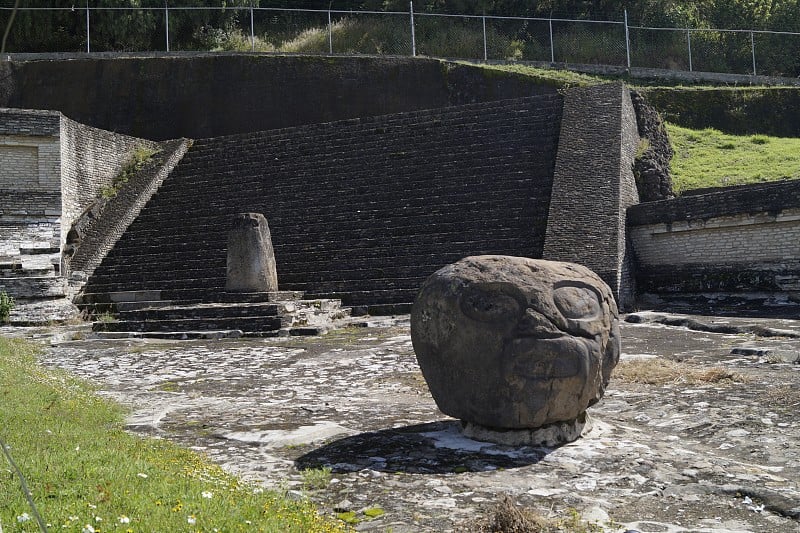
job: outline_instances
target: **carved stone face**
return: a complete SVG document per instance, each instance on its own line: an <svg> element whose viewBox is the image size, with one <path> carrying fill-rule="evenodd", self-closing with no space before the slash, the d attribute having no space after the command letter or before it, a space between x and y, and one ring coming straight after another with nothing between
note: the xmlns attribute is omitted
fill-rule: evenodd
<svg viewBox="0 0 800 533"><path fill-rule="evenodd" d="M556 422L572 420L601 398L619 356L618 312L610 289L596 274L578 265L504 256L478 256L466 258L435 273L423 284L412 311L412 339L419 363L437 405L445 413L469 422L496 428L534 428Z"/></svg>

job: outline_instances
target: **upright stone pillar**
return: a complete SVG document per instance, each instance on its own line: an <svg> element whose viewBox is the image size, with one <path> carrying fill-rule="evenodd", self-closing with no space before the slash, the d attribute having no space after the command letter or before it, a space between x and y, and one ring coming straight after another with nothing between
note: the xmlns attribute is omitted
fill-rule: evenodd
<svg viewBox="0 0 800 533"><path fill-rule="evenodd" d="M266 219L261 213L241 213L235 216L228 238L226 291L235 292L276 292L278 288L276 265L269 227Z"/></svg>

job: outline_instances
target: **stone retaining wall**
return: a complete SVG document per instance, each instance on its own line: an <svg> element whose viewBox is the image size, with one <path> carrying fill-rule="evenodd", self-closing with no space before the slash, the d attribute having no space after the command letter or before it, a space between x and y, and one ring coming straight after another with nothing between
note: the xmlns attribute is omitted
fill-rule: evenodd
<svg viewBox="0 0 800 533"><path fill-rule="evenodd" d="M61 253L70 226L99 195L102 187L110 185L137 146L153 147L155 143L86 126L73 121L56 111L0 109L0 259L11 277L0 277L0 288L16 298L53 298L65 295Z"/></svg>
<svg viewBox="0 0 800 533"><path fill-rule="evenodd" d="M788 299L800 297L800 183L795 181L726 188L669 200L641 204L628 209L630 232L638 265L638 283L642 293L661 295L708 293L756 293L783 292Z"/></svg>
<svg viewBox="0 0 800 533"><path fill-rule="evenodd" d="M196 54L159 57L108 57L92 56L15 60L8 62L10 73L0 80L0 106L58 110L73 120L96 127L140 137L159 140L187 137L196 139L362 117L543 94L555 94L556 87L544 85L525 75L423 58L290 56L232 53Z"/></svg>
<svg viewBox="0 0 800 533"><path fill-rule="evenodd" d="M189 140L181 139L162 143L159 151L148 164L123 187L116 196L108 201L99 215L87 222L82 240L70 262L71 273L83 272L77 278L82 279L91 274L136 217L164 180L178 163L190 145Z"/></svg>
<svg viewBox="0 0 800 533"><path fill-rule="evenodd" d="M100 194L103 187L108 187L130 159L137 147L157 149L157 143L87 126L62 116L61 123L60 145L62 162L60 181L62 194L63 214L62 242L64 242L69 228L81 214Z"/></svg>
<svg viewBox="0 0 800 533"><path fill-rule="evenodd" d="M620 307L624 309L633 304L634 290L631 260L626 247L625 220L626 208L639 202L633 172L633 161L639 139L635 114L628 89L620 82L587 88L570 90L566 94L543 257L547 259L579 263L593 270L609 284Z"/></svg>

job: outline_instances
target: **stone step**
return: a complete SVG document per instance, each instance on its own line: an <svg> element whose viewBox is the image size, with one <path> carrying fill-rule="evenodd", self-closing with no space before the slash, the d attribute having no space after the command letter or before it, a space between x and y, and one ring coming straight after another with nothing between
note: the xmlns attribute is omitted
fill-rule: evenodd
<svg viewBox="0 0 800 533"><path fill-rule="evenodd" d="M133 302L145 302L162 301L161 290L129 290L119 291L99 292L95 293L87 291L77 296L74 301L77 305L92 304L107 304L111 303L115 304Z"/></svg>
<svg viewBox="0 0 800 533"><path fill-rule="evenodd" d="M124 320L96 322L93 325L93 331L171 332L186 331L223 330L260 331L258 332L276 331L289 326L288 322L277 316L268 317L258 316L252 317L178 318L178 319L130 321Z"/></svg>
<svg viewBox="0 0 800 533"><path fill-rule="evenodd" d="M338 250L343 254L358 254L362 253L383 256L387 250L394 254L414 253L444 246L452 246L459 249L470 248L494 248L517 247L533 240L534 236L523 228L495 227L482 227L473 225L460 232L427 234L421 229L416 234L412 231L394 241L394 232L388 228L362 238L356 229L348 235L337 232L328 234L322 233L312 235L301 233L294 234L290 242L283 244L288 235L284 232L280 238L276 235L273 239L273 246L277 260L293 258L304 258L310 253L327 253L331 250ZM226 258L227 239L220 238L213 241L198 242L186 237L190 244L176 244L170 239L181 239L182 235L178 234L168 239L145 238L133 234L116 246L108 255L108 265L125 258L123 262L150 263L152 259L168 262L199 260L204 257L217 266Z"/></svg>
<svg viewBox="0 0 800 533"><path fill-rule="evenodd" d="M54 254L60 253L60 245L49 243L36 242L32 243L25 243L20 245L19 249L21 255L31 255Z"/></svg>
<svg viewBox="0 0 800 533"><path fill-rule="evenodd" d="M518 180L526 181L548 174L553 167L554 160L544 158L533 161L533 154L516 153L507 155L504 159L490 159L480 162L476 159L457 165L449 161L428 163L439 165L435 171L420 169L418 164L405 169L401 164L387 170L388 163L381 166L347 166L334 174L304 167L280 168L263 165L249 169L239 169L227 171L208 169L203 173L193 174L182 182L173 182L163 186L151 201L151 206L161 206L171 196L187 188L195 188L198 192L197 198L205 203L210 199L237 199L226 186L253 188L260 193L262 189L268 189L284 196L302 191L302 184L313 180L314 185L317 190L343 197L373 192L377 194L400 193L405 197L414 198L418 189L432 189L434 183L438 188L431 193L443 193L445 188L457 189L459 183L471 183L477 186L496 185L499 189ZM294 175L298 182L284 182L280 176ZM416 174L414 178L408 176Z"/></svg>
<svg viewBox="0 0 800 533"><path fill-rule="evenodd" d="M298 184L272 184L258 177L239 177L234 185L236 189L245 188L252 191L253 196L242 196L231 190L205 191L190 198L185 198L179 190L169 191L161 190L141 214L142 220L175 215L174 206L186 207L186 213L203 218L218 216L228 209L238 210L263 194L272 194L274 199L270 203L280 207L271 210L290 212L295 209L297 216L306 214L306 210L327 212L332 207L338 207L341 211L358 210L363 212L380 211L386 208L426 209L449 205L484 205L495 200L504 200L514 205L524 204L525 198L534 194L543 176L547 177L552 166L539 169L505 169L512 175L492 181L484 176L460 176L451 180L443 177L428 176L426 182L412 183L397 183L387 187L372 177L369 182L361 186L339 180L329 187L315 186L317 196L311 197L303 194L303 188ZM208 207L215 207L219 212L207 212ZM204 187L203 183L196 183L190 187ZM528 191L527 195L519 195L523 191Z"/></svg>
<svg viewBox="0 0 800 533"><path fill-rule="evenodd" d="M211 319L239 317L243 318L262 317L281 317L301 311L315 310L321 312L334 312L341 309L341 301L327 299L325 300L299 300L282 302L260 303L208 303L153 306L136 310L119 310L118 315L121 321L172 320L187 318L198 319L204 318Z"/></svg>
<svg viewBox="0 0 800 533"><path fill-rule="evenodd" d="M5 292L10 296L16 299L47 298L62 297L66 296L67 287L67 283L65 279L61 277L56 277L52 275L46 276L6 277L0 277L0 292Z"/></svg>
<svg viewBox="0 0 800 533"><path fill-rule="evenodd" d="M190 332L239 330L248 335L266 335L271 334L304 335L323 333L334 326L336 322L349 316L349 309L342 309L340 300L324 299L294 300L265 303L228 303L172 304L152 302L146 307L117 312L117 320L95 322L92 330L107 332Z"/></svg>
<svg viewBox="0 0 800 533"><path fill-rule="evenodd" d="M304 299L304 293L301 291L275 291L273 292L222 292L212 296L214 302L252 303L273 302L284 302L295 301Z"/></svg>

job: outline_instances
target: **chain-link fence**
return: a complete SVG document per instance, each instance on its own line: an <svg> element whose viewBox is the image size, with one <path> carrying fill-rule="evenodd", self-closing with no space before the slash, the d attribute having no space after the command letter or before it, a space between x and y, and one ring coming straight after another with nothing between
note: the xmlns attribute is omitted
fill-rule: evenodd
<svg viewBox="0 0 800 533"><path fill-rule="evenodd" d="M589 64L727 73L787 76L800 76L800 33L686 28L662 28L631 26L626 21L588 20L433 14L429 13L311 10L246 7L170 7L167 1L162 8L73 7L69 8L19 8L5 42L5 52L208 51L246 51L342 54L419 55L459 59L525 61ZM14 9L0 6L0 30L5 29Z"/></svg>

